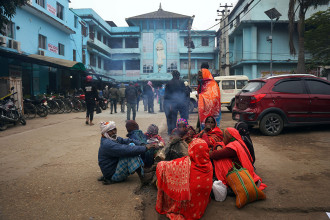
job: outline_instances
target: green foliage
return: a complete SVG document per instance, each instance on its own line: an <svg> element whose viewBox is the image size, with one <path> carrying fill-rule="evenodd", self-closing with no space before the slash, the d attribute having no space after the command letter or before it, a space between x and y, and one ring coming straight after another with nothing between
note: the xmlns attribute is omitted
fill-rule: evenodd
<svg viewBox="0 0 330 220"><path fill-rule="evenodd" d="M27 0L0 0L0 33L4 35L3 31L4 25L6 25L15 14L16 13L16 9L18 6L22 6L26 4L27 2Z"/></svg>
<svg viewBox="0 0 330 220"><path fill-rule="evenodd" d="M326 11L321 11L316 13L308 19L307 19L305 23L306 27L305 36L305 48L311 53L313 57L311 62L315 65L323 66L330 65L330 8Z"/></svg>

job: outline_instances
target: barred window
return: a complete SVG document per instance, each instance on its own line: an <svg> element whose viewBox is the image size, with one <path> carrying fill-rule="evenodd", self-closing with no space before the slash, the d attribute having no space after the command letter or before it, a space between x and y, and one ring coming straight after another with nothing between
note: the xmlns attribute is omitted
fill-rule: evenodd
<svg viewBox="0 0 330 220"><path fill-rule="evenodd" d="M173 70L177 70L178 69L177 66L177 61L175 60L167 60L167 73L171 73Z"/></svg>

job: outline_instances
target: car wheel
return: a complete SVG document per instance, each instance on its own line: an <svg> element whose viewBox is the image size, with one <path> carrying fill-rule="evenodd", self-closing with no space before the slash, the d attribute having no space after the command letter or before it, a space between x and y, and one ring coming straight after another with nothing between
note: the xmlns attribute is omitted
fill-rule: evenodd
<svg viewBox="0 0 330 220"><path fill-rule="evenodd" d="M262 119L259 126L260 131L265 135L270 136L275 136L280 134L283 129L283 125L284 126L282 117L279 115L274 113L270 113L270 114L265 115Z"/></svg>
<svg viewBox="0 0 330 220"><path fill-rule="evenodd" d="M227 107L227 108L231 113L235 105L235 101L234 99L231 103L231 105Z"/></svg>

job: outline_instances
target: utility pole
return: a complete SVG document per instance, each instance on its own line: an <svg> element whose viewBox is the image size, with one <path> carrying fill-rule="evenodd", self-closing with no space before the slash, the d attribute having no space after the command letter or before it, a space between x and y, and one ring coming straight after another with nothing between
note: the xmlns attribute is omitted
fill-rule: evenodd
<svg viewBox="0 0 330 220"><path fill-rule="evenodd" d="M194 15L189 19L188 24L188 80L190 86L191 84L191 30L192 22L194 18Z"/></svg>
<svg viewBox="0 0 330 220"><path fill-rule="evenodd" d="M230 73L229 64L229 46L228 27L226 30L224 29L227 24L228 26L228 17L230 10L227 9L234 6L232 5L227 5L227 2L223 7L220 3L220 8L225 8L222 10L217 10L217 12L221 12L220 26L220 30L222 28L220 35L219 42L220 51L219 52L219 69L220 75L229 75ZM225 63L224 64L224 68L222 68L222 63ZM224 58L224 61L222 62L222 58Z"/></svg>

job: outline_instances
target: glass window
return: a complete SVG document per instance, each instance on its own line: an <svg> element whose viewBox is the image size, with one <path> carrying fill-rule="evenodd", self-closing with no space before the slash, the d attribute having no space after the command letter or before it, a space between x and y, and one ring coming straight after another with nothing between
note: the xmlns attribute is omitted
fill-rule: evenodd
<svg viewBox="0 0 330 220"><path fill-rule="evenodd" d="M277 92L288 93L301 94L305 93L304 90L304 86L301 80L288 80L286 81L281 81L275 84L273 89L272 90L272 91Z"/></svg>
<svg viewBox="0 0 330 220"><path fill-rule="evenodd" d="M181 60L180 63L180 67L181 71L183 69L188 69L188 60Z"/></svg>
<svg viewBox="0 0 330 220"><path fill-rule="evenodd" d="M235 80L223 80L222 83L222 89L225 90L235 89Z"/></svg>
<svg viewBox="0 0 330 220"><path fill-rule="evenodd" d="M140 60L129 60L127 61L126 62L126 70L140 70Z"/></svg>
<svg viewBox="0 0 330 220"><path fill-rule="evenodd" d="M202 46L209 46L209 38L207 37L202 37Z"/></svg>
<svg viewBox="0 0 330 220"><path fill-rule="evenodd" d="M103 36L103 42L106 46L108 39L107 41L107 37Z"/></svg>
<svg viewBox="0 0 330 220"><path fill-rule="evenodd" d="M178 38L178 33L168 33L166 34L167 46L167 52L170 53L174 52L174 53L178 52L178 48L177 44Z"/></svg>
<svg viewBox="0 0 330 220"><path fill-rule="evenodd" d="M153 73L153 61L151 60L143 60L143 73Z"/></svg>
<svg viewBox="0 0 330 220"><path fill-rule="evenodd" d="M154 37L153 33L143 33L142 38L143 53L144 52L153 52L153 45Z"/></svg>
<svg viewBox="0 0 330 220"><path fill-rule="evenodd" d="M76 61L76 50L73 49L73 61Z"/></svg>
<svg viewBox="0 0 330 220"><path fill-rule="evenodd" d="M102 40L102 36L100 32L98 30L97 33L97 40L101 41Z"/></svg>
<svg viewBox="0 0 330 220"><path fill-rule="evenodd" d="M59 52L58 50L59 54L59 55L63 55L64 57L65 53L64 52L65 48L64 50L64 45L60 43L58 44L58 48Z"/></svg>
<svg viewBox="0 0 330 220"><path fill-rule="evenodd" d="M42 49L46 49L46 39L48 39L44 36L40 34L39 33L38 42L38 47Z"/></svg>
<svg viewBox="0 0 330 220"><path fill-rule="evenodd" d="M188 37L184 37L184 46L188 47Z"/></svg>
<svg viewBox="0 0 330 220"><path fill-rule="evenodd" d="M125 38L125 48L137 48L139 47L138 42L138 38Z"/></svg>
<svg viewBox="0 0 330 220"><path fill-rule="evenodd" d="M96 67L96 56L95 58L94 54L90 54L90 64L91 66Z"/></svg>
<svg viewBox="0 0 330 220"><path fill-rule="evenodd" d="M167 60L167 73L171 73L173 70L177 70L177 61L175 60Z"/></svg>
<svg viewBox="0 0 330 220"><path fill-rule="evenodd" d="M111 61L111 63L109 67L109 70L123 70L123 61Z"/></svg>
<svg viewBox="0 0 330 220"><path fill-rule="evenodd" d="M86 37L88 32L87 29L86 25L83 23L81 23L81 34Z"/></svg>
<svg viewBox="0 0 330 220"><path fill-rule="evenodd" d="M42 7L45 8L45 0L36 0L35 2Z"/></svg>
<svg viewBox="0 0 330 220"><path fill-rule="evenodd" d="M241 89L249 82L247 80L237 80L236 83L236 87L237 89Z"/></svg>
<svg viewBox="0 0 330 220"><path fill-rule="evenodd" d="M110 48L123 48L123 45L122 38L111 38L110 43Z"/></svg>
<svg viewBox="0 0 330 220"><path fill-rule="evenodd" d="M64 8L61 4L57 3L57 17L61 19L62 21L63 19Z"/></svg>
<svg viewBox="0 0 330 220"><path fill-rule="evenodd" d="M8 24L4 24L2 30L2 31L4 34L4 36L6 36L10 38L14 38L14 23L10 21L9 20Z"/></svg>
<svg viewBox="0 0 330 220"><path fill-rule="evenodd" d="M98 68L101 69L102 67L102 61L101 57L98 57Z"/></svg>
<svg viewBox="0 0 330 220"><path fill-rule="evenodd" d="M314 80L308 80L306 81L309 88L311 94L315 94L330 95L330 84L329 84L325 82Z"/></svg>
<svg viewBox="0 0 330 220"><path fill-rule="evenodd" d="M247 85L243 87L242 90L243 93L248 92L253 92L257 91L263 87L265 83L266 82L248 82L250 83L246 84Z"/></svg>

